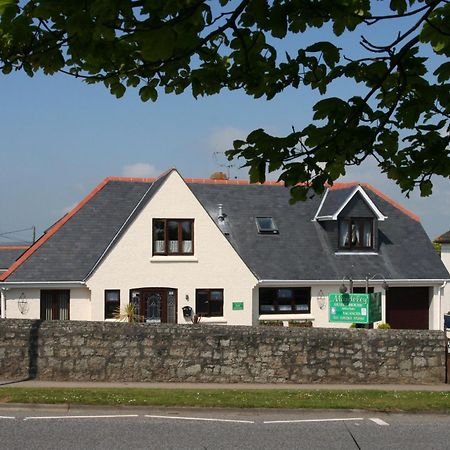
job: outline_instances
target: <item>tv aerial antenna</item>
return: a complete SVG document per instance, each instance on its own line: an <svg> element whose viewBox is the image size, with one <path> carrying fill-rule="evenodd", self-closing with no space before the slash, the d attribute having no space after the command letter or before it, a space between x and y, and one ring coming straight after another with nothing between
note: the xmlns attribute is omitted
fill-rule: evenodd
<svg viewBox="0 0 450 450"><path fill-rule="evenodd" d="M216 165L224 172L226 173L228 179L231 179L231 170L236 168L236 164L234 164L230 161L229 161L225 155L225 152L217 151L213 153L213 160Z"/></svg>

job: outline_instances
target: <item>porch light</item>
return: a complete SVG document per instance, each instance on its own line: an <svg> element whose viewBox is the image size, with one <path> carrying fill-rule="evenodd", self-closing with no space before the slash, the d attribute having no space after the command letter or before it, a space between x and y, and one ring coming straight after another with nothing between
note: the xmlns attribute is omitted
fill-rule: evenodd
<svg viewBox="0 0 450 450"><path fill-rule="evenodd" d="M22 292L18 300L18 308L21 314L23 315L27 313L28 311L28 302L24 292Z"/></svg>
<svg viewBox="0 0 450 450"><path fill-rule="evenodd" d="M317 295L317 299L318 305L321 310L325 308L326 306L326 298L322 289L320 289Z"/></svg>
<svg viewBox="0 0 450 450"><path fill-rule="evenodd" d="M339 292L342 294L346 293L348 289L344 283L343 282L339 289Z"/></svg>

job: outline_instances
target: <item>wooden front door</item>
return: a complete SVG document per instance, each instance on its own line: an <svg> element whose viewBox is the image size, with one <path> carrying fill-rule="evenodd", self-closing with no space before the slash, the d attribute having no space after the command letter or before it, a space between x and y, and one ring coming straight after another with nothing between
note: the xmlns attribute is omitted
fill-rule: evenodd
<svg viewBox="0 0 450 450"><path fill-rule="evenodd" d="M166 288L142 288L140 289L133 289L131 292L131 300L139 314L143 322L150 323L177 323L177 318L176 314L177 308L176 289Z"/></svg>
<svg viewBox="0 0 450 450"><path fill-rule="evenodd" d="M386 295L386 321L390 324L391 328L398 329L429 329L429 287L392 287L387 290Z"/></svg>

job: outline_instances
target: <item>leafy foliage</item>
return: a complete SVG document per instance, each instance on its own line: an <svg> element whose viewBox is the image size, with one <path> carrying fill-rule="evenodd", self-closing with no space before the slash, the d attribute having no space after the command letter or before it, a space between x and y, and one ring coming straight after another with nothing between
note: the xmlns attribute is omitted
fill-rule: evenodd
<svg viewBox="0 0 450 450"><path fill-rule="evenodd" d="M221 89L240 90L253 97L271 99L286 89L308 87L325 97L314 106L313 122L284 137L271 136L260 128L249 134L246 140L235 141L228 158L242 158L249 168L251 181L264 182L267 171L281 170L281 178L291 189L293 200L306 198L309 187L319 192L345 173L346 166L361 164L369 155L377 159L379 167L407 193L419 186L422 196L432 193L432 175L450 176L450 62L450 3L445 0L392 0L385 5L382 16L373 12L377 2L368 0L224 0L217 2L203 0L89 0L81 4L75 0L30 0L19 3L15 0L0 0L0 67L4 75L21 69L30 76L40 70L49 75L59 72L93 83L102 83L119 99L130 88L136 88L142 101L156 101L161 93L182 93L189 89L195 97L220 93ZM363 35L360 42L364 56L353 60L334 41L344 33L360 33L379 29L378 38L382 39L387 25L398 32L397 37L381 45L375 44ZM324 27L331 29L330 40L308 44L297 37L298 47L289 53L280 51L282 41ZM343 79L351 80L355 88L353 97L326 96L331 86Z"/></svg>

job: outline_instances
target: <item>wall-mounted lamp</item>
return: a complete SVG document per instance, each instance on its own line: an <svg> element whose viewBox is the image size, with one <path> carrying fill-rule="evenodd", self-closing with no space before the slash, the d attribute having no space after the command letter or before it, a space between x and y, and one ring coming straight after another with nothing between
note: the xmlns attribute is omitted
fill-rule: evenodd
<svg viewBox="0 0 450 450"><path fill-rule="evenodd" d="M27 299L24 293L25 292L22 292L19 298L18 303L18 308L21 314L24 315L27 313L29 308Z"/></svg>
<svg viewBox="0 0 450 450"><path fill-rule="evenodd" d="M189 296L187 293L185 296L186 301L189 301Z"/></svg>
<svg viewBox="0 0 450 450"><path fill-rule="evenodd" d="M339 289L339 292L342 294L346 293L349 290L351 294L353 291L353 281L351 277L349 276L344 276L342 280L342 283ZM348 279L349 285L349 289L345 284L345 279Z"/></svg>

